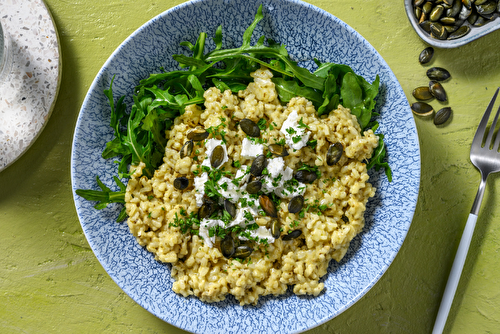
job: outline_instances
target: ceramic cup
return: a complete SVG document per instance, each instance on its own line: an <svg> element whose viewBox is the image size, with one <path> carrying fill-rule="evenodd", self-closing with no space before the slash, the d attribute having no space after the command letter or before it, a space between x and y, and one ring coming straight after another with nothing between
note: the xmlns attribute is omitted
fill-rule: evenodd
<svg viewBox="0 0 500 334"><path fill-rule="evenodd" d="M10 72L12 63L12 53L9 35L0 22L0 84L3 84L7 78Z"/></svg>

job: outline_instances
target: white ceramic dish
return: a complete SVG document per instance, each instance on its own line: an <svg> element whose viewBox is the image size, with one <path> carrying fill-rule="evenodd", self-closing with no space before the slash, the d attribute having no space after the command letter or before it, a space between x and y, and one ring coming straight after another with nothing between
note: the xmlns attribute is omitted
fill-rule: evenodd
<svg viewBox="0 0 500 334"><path fill-rule="evenodd" d="M112 176L117 174L115 163L101 159L101 153L114 132L109 126L110 109L103 90L109 87L112 77L116 75L113 86L115 96L126 95L125 102L131 104L131 92L139 80L164 67L168 70L176 67L170 55L186 51L178 44L186 39L194 43L200 31L209 33L209 50L214 47L211 39L218 25L222 23L225 47L239 46L244 31L253 19L259 4L263 3L264 20L259 24L254 35L255 39L262 34L287 45L289 53L296 60L306 61L305 65L311 66L315 57L321 60L347 64L371 82L378 74L382 82L376 110L381 113L380 131L386 134L386 143L393 172L393 182L389 183L383 171L371 171L371 181L378 190L375 197L369 201L366 214L366 225L362 233L354 239L346 256L340 263L331 262L326 276L322 279L327 289L317 297L297 297L290 292L280 297L267 296L260 299L258 305L242 307L231 297L222 302L211 304L204 303L195 298L184 298L172 292L172 280L169 266L155 261L153 255L138 245L125 224L115 223L120 207L115 205L97 212L91 203L75 195L75 203L82 228L93 251L107 272L124 291L139 304L158 317L185 330L196 333L296 333L312 328L335 317L359 300L377 281L388 268L401 246L411 223L417 199L420 176L420 158L418 138L413 117L404 93L393 73L383 59L367 41L354 30L332 15L304 2L293 0L197 0L180 5L152 19L126 39L103 66L94 81L82 106L74 136L71 167L73 189L97 189L96 174L107 185L113 185Z"/></svg>
<svg viewBox="0 0 500 334"><path fill-rule="evenodd" d="M451 40L441 40L433 38L420 27L414 13L413 4L414 0L405 0L404 4L405 6L406 13L410 22L418 36L429 45L439 48L453 48L463 46L500 28L500 19L497 19L481 27L472 27L470 32L463 37L457 39ZM467 22L465 24L469 25Z"/></svg>

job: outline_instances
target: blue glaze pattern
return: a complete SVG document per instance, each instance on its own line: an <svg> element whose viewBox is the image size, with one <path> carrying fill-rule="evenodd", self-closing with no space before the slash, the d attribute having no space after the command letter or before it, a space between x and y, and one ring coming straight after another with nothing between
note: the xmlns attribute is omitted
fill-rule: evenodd
<svg viewBox="0 0 500 334"><path fill-rule="evenodd" d="M257 306L242 306L231 296L222 302L211 304L204 303L195 298L185 298L173 293L169 265L155 261L153 255L138 245L125 223L114 222L121 208L116 204L98 212L93 208L93 204L74 194L75 204L82 228L95 255L113 280L134 300L147 310L170 324L194 333L297 333L317 326L333 318L354 304L374 285L387 269L401 247L411 223L418 195L420 175L420 152L415 123L403 90L387 64L371 45L354 30L334 16L309 4L295 0L195 0L175 7L152 19L126 39L111 56L97 75L83 103L75 130L71 162L71 175L73 192L77 189L98 189L95 179L97 174L107 186L114 185L112 177L118 173L113 159L105 160L100 157L107 141L112 140L112 130L109 126L109 106L103 90L109 87L112 77L116 75L113 87L115 97L126 95L125 103L131 104L133 88L140 80L159 70L162 66L168 70L178 69L170 55L188 52L178 44L186 39L194 43L202 30L212 37L218 25L223 24L224 47L239 47L245 29L252 21L260 2L264 7L264 17L254 33L254 42L263 34L286 45L292 58L309 66L313 65L312 59L347 64L371 82L379 75L381 80L381 89L376 108L381 114L379 130L387 135L385 139L394 180L389 184L383 171L370 171L372 184L377 188L376 196L368 201L365 228L352 242L348 252L340 263L331 261L327 275L322 279L326 288L318 297L299 297L292 294L290 288L286 295L261 297ZM214 47L211 38L207 44L207 51Z"/></svg>

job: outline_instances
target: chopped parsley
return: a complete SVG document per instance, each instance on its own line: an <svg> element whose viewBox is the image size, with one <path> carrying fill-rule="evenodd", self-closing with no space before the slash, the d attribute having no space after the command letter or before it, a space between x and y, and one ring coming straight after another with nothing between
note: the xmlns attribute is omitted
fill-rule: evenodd
<svg viewBox="0 0 500 334"><path fill-rule="evenodd" d="M309 129L309 126L304 123L303 122L303 118L301 117L298 123L299 124L298 127L301 128L305 129L305 128Z"/></svg>

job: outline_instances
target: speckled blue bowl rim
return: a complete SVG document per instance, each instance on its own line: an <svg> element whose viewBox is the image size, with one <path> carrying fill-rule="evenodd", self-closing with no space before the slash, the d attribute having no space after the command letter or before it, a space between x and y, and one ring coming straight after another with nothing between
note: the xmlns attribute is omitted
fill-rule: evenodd
<svg viewBox="0 0 500 334"><path fill-rule="evenodd" d="M344 259L339 263L331 261L327 274L321 281L325 283L325 291L317 297L294 296L289 288L286 295L261 297L257 306L242 306L231 296L222 302L210 304L201 302L195 298L184 298L171 291L173 280L170 276L170 266L155 261L153 255L138 245L125 223L116 223L115 219L121 207L113 204L101 211L93 210L93 204L74 194L74 201L81 225L90 246L103 267L120 288L145 309L168 323L193 333L298 333L315 327L337 316L358 301L382 276L398 253L411 224L417 200L420 180L420 148L415 123L405 95L398 81L384 60L366 40L349 26L334 16L314 6L298 0L194 0L174 7L150 20L126 39L106 61L93 82L83 103L74 133L71 162L72 189L98 189L95 179L97 174L107 186L113 185L112 176L117 174L114 159L105 160L100 157L106 142L112 138L112 130L109 126L109 108L102 90L107 89L114 74L114 96L127 95L125 101L131 103L131 93L138 80L146 77L161 66L170 69L175 67L170 54L185 52L178 45L178 41L189 40L194 43L201 29L205 29L210 39L219 24L223 22L223 34L228 45L239 46L244 29L250 24L260 3L264 5L264 20L256 30L255 39L264 31L266 35L286 45L292 57L311 70L314 56L320 60L347 64L371 82L380 74L381 86L376 108L381 115L379 131L386 135L385 141L393 174L393 180L390 184L382 171L370 170L370 181L377 189L376 196L368 201L365 228L352 242ZM176 40L155 44L149 40L165 37L163 33ZM230 18L238 17L238 23L231 27ZM207 48L212 49L214 44L208 41ZM165 52L170 46L176 52ZM195 14L197 21L189 20Z"/></svg>

